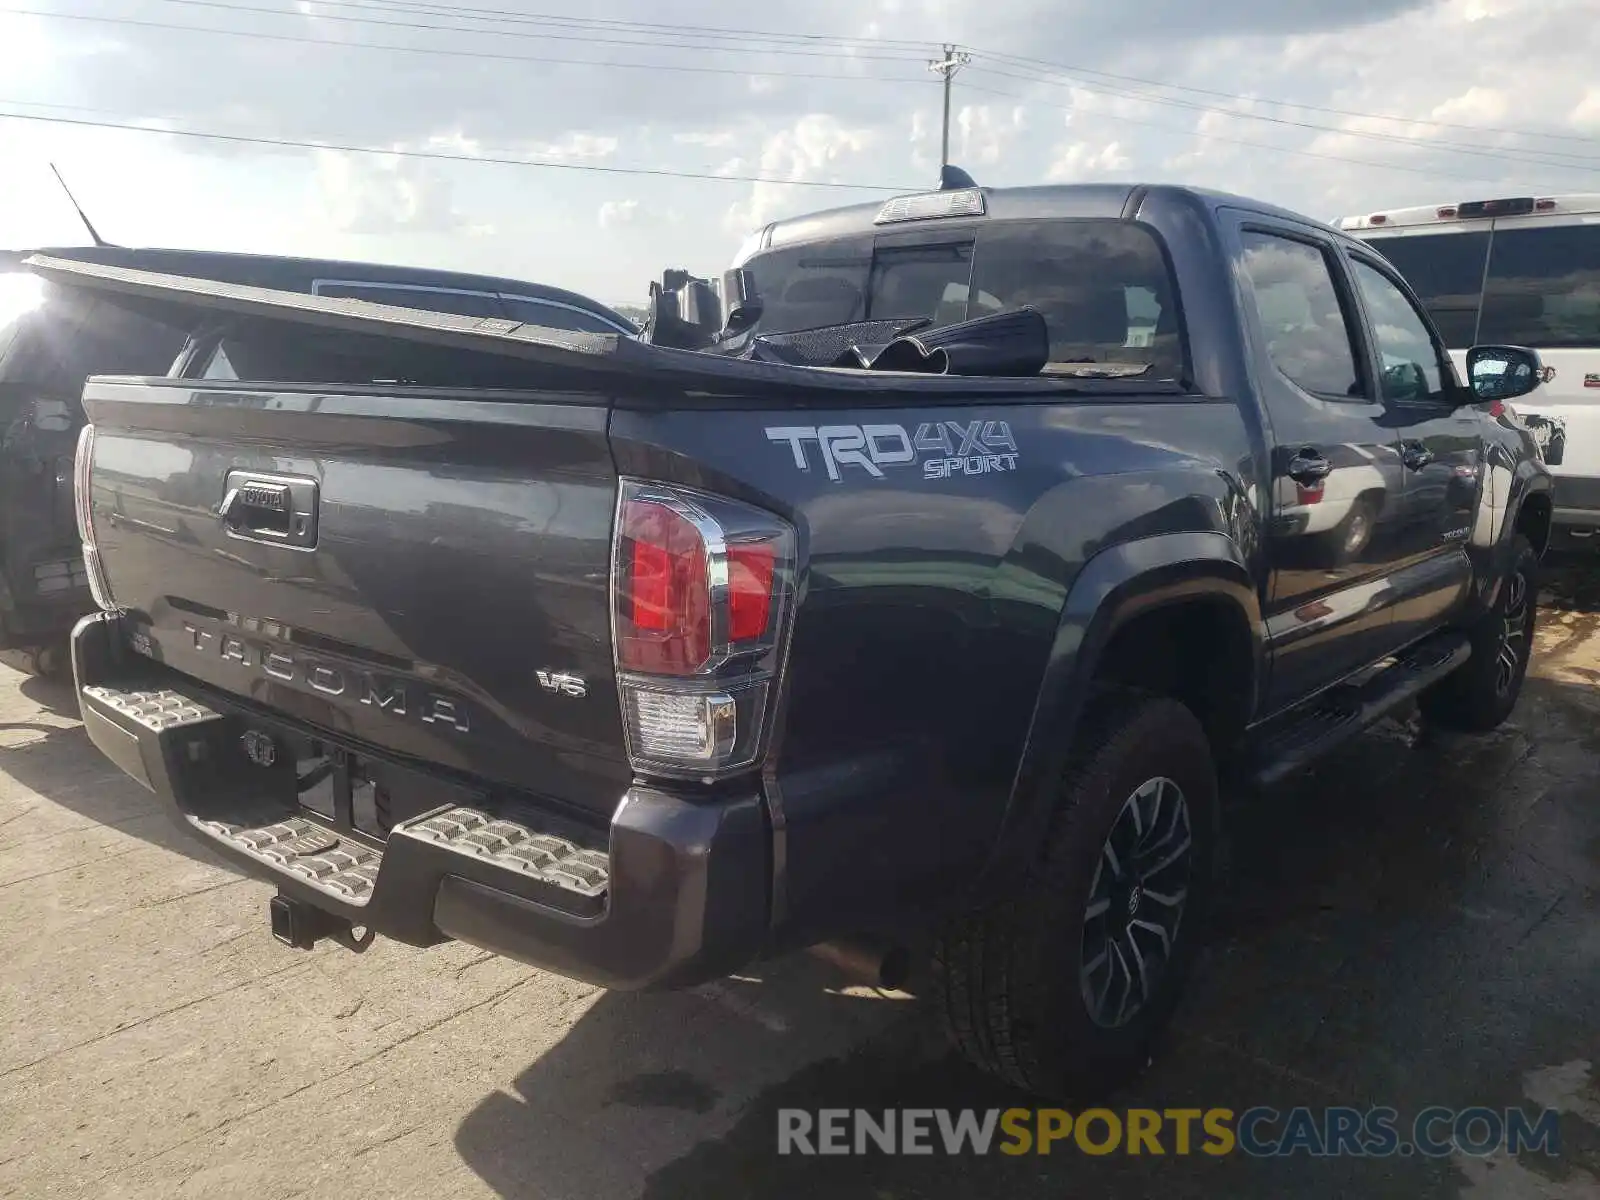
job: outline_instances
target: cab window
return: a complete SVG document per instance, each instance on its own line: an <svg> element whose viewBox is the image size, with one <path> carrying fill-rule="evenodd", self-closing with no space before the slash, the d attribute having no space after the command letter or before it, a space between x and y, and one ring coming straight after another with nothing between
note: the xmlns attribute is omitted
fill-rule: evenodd
<svg viewBox="0 0 1600 1200"><path fill-rule="evenodd" d="M1443 395L1446 379L1439 351L1425 320L1398 286L1384 273L1362 259L1352 259L1353 274L1370 319L1373 337L1381 360L1380 391L1383 400L1400 403L1426 401Z"/></svg>

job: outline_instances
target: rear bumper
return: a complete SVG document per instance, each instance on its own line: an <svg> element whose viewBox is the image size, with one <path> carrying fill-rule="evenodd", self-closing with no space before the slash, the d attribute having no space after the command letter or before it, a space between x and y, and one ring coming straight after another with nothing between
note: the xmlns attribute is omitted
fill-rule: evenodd
<svg viewBox="0 0 1600 1200"><path fill-rule="evenodd" d="M339 830L317 814L284 800L283 777L250 761L240 735L264 721L125 649L116 614L96 613L79 622L72 636L74 670L86 732L101 752L153 792L177 825L251 874L328 913L408 944L427 945L453 938L574 978L617 989L685 986L727 974L757 956L766 937L770 836L763 803L753 792L699 804L637 784L623 797L606 832L585 839L553 815L548 825L523 804L510 815L497 798L436 779L439 806L395 826L384 843Z"/></svg>

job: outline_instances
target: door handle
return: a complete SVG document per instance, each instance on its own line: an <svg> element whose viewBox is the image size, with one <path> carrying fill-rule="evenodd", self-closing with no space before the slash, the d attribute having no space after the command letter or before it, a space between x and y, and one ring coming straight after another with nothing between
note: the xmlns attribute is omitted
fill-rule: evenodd
<svg viewBox="0 0 1600 1200"><path fill-rule="evenodd" d="M1332 472L1332 464L1327 458L1314 449L1306 448L1296 452L1289 462L1287 474L1296 483L1309 486L1325 479Z"/></svg>
<svg viewBox="0 0 1600 1200"><path fill-rule="evenodd" d="M1402 444L1401 459L1405 467L1414 471L1420 470L1433 462L1435 457L1432 451L1420 442L1407 442Z"/></svg>

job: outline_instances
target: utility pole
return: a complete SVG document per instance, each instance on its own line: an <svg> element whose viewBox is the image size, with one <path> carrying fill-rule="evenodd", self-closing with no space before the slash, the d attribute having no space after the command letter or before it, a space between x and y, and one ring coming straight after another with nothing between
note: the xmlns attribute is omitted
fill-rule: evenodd
<svg viewBox="0 0 1600 1200"><path fill-rule="evenodd" d="M957 51L955 45L947 44L943 47L944 59L929 61L927 69L943 75L943 121L942 128L941 171L949 162L951 82L956 72L971 61L971 54Z"/></svg>

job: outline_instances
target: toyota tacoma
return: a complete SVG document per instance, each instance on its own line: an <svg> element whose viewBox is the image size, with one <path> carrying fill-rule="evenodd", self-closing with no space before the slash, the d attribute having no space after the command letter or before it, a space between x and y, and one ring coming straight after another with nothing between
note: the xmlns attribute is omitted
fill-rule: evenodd
<svg viewBox="0 0 1600 1200"><path fill-rule="evenodd" d="M1011 188L956 187L774 223L748 242L720 298L692 281L660 291L644 338L588 334L34 257L45 277L194 333L167 377L89 379L76 468L77 518L99 611L75 629L72 660L88 734L193 835L276 887L271 928L287 944L464 941L569 976L620 989L690 986L791 948L879 944L924 929L931 991L959 1047L983 1067L1042 1094L1100 1091L1142 1066L1177 997L1203 928L1223 793L1278 781L1411 700L1441 727L1486 732L1511 712L1528 666L1539 561L1550 535L1550 480L1529 434L1503 407L1541 375L1532 350L1480 345L1466 359L1493 395L1465 386L1416 296L1377 251L1322 224L1242 198L1170 186ZM726 302L725 326L696 342L712 297Z"/></svg>

